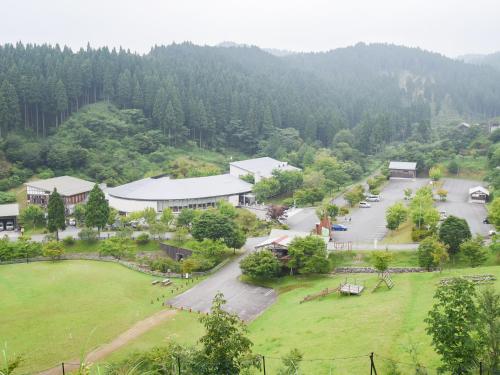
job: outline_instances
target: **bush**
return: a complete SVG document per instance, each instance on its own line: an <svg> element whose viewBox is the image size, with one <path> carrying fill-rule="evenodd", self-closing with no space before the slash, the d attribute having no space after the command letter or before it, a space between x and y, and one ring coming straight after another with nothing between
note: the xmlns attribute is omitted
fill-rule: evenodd
<svg viewBox="0 0 500 375"><path fill-rule="evenodd" d="M14 193L8 192L0 192L0 204L3 204L16 202L16 196Z"/></svg>
<svg viewBox="0 0 500 375"><path fill-rule="evenodd" d="M434 237L429 236L422 241L419 246L417 251L419 263L419 266L425 268L429 270L434 267L438 266L445 261L448 257L446 246L440 242Z"/></svg>
<svg viewBox="0 0 500 375"><path fill-rule="evenodd" d="M389 266L390 261L393 259L393 254L387 251L374 251L371 255L372 264L378 272L383 272L387 270Z"/></svg>
<svg viewBox="0 0 500 375"><path fill-rule="evenodd" d="M57 241L50 241L43 246L43 256L51 258L53 260L59 260L62 256L64 253L64 248L62 243Z"/></svg>
<svg viewBox="0 0 500 375"><path fill-rule="evenodd" d="M343 207L340 207L339 211L339 215L341 216L345 216L345 215L349 214L349 208L345 206L341 206Z"/></svg>
<svg viewBox="0 0 500 375"><path fill-rule="evenodd" d="M146 258L145 262L151 270L160 272L165 273L169 272L179 273L181 270L181 264L172 259L168 257L160 257L152 259Z"/></svg>
<svg viewBox="0 0 500 375"><path fill-rule="evenodd" d="M147 244L150 240L149 234L145 233L141 233L136 239L137 244L142 245L143 245Z"/></svg>
<svg viewBox="0 0 500 375"><path fill-rule="evenodd" d="M461 243L471 238L471 233L468 224L464 219L456 217L451 215L441 224L439 231L439 237L440 241L447 245L450 255L456 254L459 250Z"/></svg>
<svg viewBox="0 0 500 375"><path fill-rule="evenodd" d="M67 246L71 246L75 244L75 240L72 236L68 236L66 237L62 240L63 244Z"/></svg>
<svg viewBox="0 0 500 375"><path fill-rule="evenodd" d="M423 229L419 229L415 227L412 228L411 237L413 242L419 242L428 237L433 235L435 233L431 230Z"/></svg>
<svg viewBox="0 0 500 375"><path fill-rule="evenodd" d="M254 252L243 259L240 263L240 267L244 275L247 275L253 278L272 278L278 276L280 271L280 264L278 260L271 251L264 250L262 251Z"/></svg>
<svg viewBox="0 0 500 375"><path fill-rule="evenodd" d="M97 241L98 239L98 232L95 230L91 228L83 228L79 233L78 235L81 240L89 243L93 243Z"/></svg>

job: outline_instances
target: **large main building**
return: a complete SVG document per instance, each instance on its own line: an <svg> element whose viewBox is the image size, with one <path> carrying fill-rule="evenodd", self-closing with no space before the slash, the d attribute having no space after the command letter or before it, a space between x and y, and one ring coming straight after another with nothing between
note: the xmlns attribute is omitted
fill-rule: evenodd
<svg viewBox="0 0 500 375"><path fill-rule="evenodd" d="M169 208L174 212L178 212L184 208L206 208L215 206L218 201L225 200L235 205L242 205L252 201L253 197L251 193L253 184L243 181L240 176L251 174L256 182L263 178L270 177L273 170L300 170L286 163L267 157L236 162L230 163L230 172L226 174L203 177L173 179L167 176L150 177L129 183L113 188L107 188L106 193L110 206L125 214L143 210L147 208L152 208L157 212L162 212L165 208Z"/></svg>

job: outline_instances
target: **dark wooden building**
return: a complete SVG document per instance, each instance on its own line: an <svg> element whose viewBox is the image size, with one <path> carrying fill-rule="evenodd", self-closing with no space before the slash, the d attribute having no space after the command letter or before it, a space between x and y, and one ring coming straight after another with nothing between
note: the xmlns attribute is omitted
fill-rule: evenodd
<svg viewBox="0 0 500 375"><path fill-rule="evenodd" d="M416 178L416 167L417 163L413 162L390 161L389 168L390 178L409 178L413 179Z"/></svg>

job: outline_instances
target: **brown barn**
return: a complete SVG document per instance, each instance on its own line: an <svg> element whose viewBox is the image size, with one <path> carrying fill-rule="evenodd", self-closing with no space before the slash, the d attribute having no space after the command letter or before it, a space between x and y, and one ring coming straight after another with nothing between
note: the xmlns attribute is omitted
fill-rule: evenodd
<svg viewBox="0 0 500 375"><path fill-rule="evenodd" d="M412 179L416 178L416 167L417 163L413 162L409 162L391 161L389 165L390 178L412 178Z"/></svg>

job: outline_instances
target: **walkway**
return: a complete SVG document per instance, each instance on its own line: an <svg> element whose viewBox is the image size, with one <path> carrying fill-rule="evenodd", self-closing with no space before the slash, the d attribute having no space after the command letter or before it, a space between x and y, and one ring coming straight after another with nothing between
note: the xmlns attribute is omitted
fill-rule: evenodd
<svg viewBox="0 0 500 375"><path fill-rule="evenodd" d="M166 304L171 305L178 308L191 309L202 312L209 312L212 304L212 301L217 292L222 292L227 303L224 307L226 311L237 313L242 320L249 321L254 319L259 315L276 300L276 294L274 290L270 288L261 287L241 282L239 279L241 275L241 270L238 263L248 254L254 250L254 246L265 238L249 238L245 246L246 252L242 255L205 280L183 293L167 301Z"/></svg>
<svg viewBox="0 0 500 375"><path fill-rule="evenodd" d="M117 337L109 343L103 345L95 349L88 354L84 360L88 363L96 363L127 344L136 338L175 315L178 312L174 310L162 310L143 320L138 322ZM76 358L65 362L65 366L64 367L66 372L77 370L79 366L80 359ZM62 366L57 366L39 373L39 375L58 375L62 374Z"/></svg>

